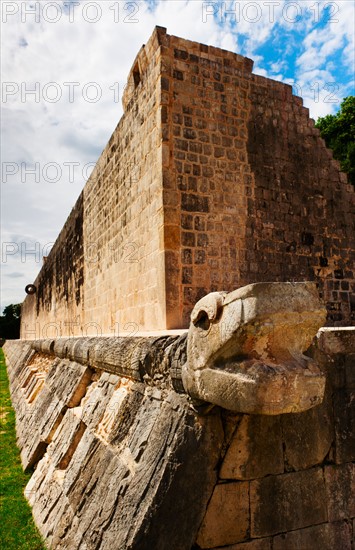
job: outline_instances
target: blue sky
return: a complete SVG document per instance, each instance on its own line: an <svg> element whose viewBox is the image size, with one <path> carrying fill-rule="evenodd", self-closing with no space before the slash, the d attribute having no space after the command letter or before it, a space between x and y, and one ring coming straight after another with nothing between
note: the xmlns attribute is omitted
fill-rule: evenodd
<svg viewBox="0 0 355 550"><path fill-rule="evenodd" d="M167 27L168 33L234 51L254 59L254 72L293 85L295 93L302 96L313 118L336 112L343 97L354 93L354 3L350 0L248 0L217 2L204 2L199 0L119 1L41 1L2 1L1 6L2 128L1 132L2 206L1 310L8 304L23 301L25 284L33 282L41 266L42 256L47 254L64 223L89 174L122 114L121 96L129 70L141 45L147 41L155 25Z"/></svg>

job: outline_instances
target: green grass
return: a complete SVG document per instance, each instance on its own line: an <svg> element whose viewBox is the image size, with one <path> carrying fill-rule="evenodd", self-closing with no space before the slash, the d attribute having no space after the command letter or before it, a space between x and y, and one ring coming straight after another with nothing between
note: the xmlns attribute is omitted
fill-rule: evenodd
<svg viewBox="0 0 355 550"><path fill-rule="evenodd" d="M45 549L44 543L33 521L31 510L23 494L23 490L29 479L31 474L24 473L21 466L19 450L16 445L15 422L15 415L11 405L8 381L3 351L0 347L0 547L9 550L40 550Z"/></svg>

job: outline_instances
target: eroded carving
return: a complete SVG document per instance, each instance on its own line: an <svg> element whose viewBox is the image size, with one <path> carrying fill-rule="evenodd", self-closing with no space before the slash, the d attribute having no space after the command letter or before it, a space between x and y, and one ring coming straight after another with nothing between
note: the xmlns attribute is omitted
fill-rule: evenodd
<svg viewBox="0 0 355 550"><path fill-rule="evenodd" d="M321 403L324 394L325 378L313 360L302 354L310 345L318 330L325 322L326 312L320 302L315 283L258 283L249 285L228 294L223 292L210 294L200 300L193 309L187 342L187 360L182 369L183 385L188 394L196 400L212 403L236 412L277 415L284 413L304 411Z"/></svg>

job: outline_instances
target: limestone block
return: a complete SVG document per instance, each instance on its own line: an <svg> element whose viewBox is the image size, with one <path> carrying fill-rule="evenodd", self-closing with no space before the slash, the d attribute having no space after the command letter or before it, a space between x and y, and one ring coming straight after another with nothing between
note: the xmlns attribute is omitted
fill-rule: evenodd
<svg viewBox="0 0 355 550"><path fill-rule="evenodd" d="M55 341L55 339L48 339L50 338L39 341L41 342L40 347L40 351L44 354L52 354L53 352Z"/></svg>
<svg viewBox="0 0 355 550"><path fill-rule="evenodd" d="M198 496L195 490L189 497L187 491L191 491L192 472L197 483L195 467L189 472L197 458L202 465L200 452L190 448L192 462L184 461L184 465L178 457L183 450L181 446L187 435L190 445L192 433L183 435L186 429L178 420L182 411L177 409L175 415L169 405L156 400L146 399L141 408L138 417L133 419L128 436L120 447L121 451L108 459L108 449L85 454L90 459L80 466L85 475L74 484L69 495L71 502L80 502L81 522L73 526L61 543L61 548L66 548L69 540L73 540L73 546L89 544L100 534L102 547L137 548L144 548L147 540L154 540L156 548L163 549L167 539L172 541L172 546L177 548L189 547L193 541L182 543L181 541L191 536L188 529L176 524L171 515L171 506L178 506L186 509L186 523L196 514L192 498ZM169 445L177 445L180 449L177 456L180 468L172 457ZM182 500L180 505L175 496L181 492ZM107 494L107 486L112 486L111 495ZM184 430L178 437L175 430ZM100 452L100 456L97 461L94 455ZM170 429L166 431L167 421ZM173 399L174 407L178 405Z"/></svg>
<svg viewBox="0 0 355 550"><path fill-rule="evenodd" d="M57 338L56 340L55 338L54 349L54 354L58 357L63 359L68 357L67 356L68 350L70 343L72 339L70 338ZM33 346L37 345L34 341Z"/></svg>
<svg viewBox="0 0 355 550"><path fill-rule="evenodd" d="M53 533L57 528L57 525L61 523L61 516L68 504L65 487L66 482L65 477L65 471L85 432L86 427L82 422L80 416L80 412L73 409L68 409L65 414L63 419L51 442L48 446L45 454L38 464L32 476L25 489L25 495L32 507L35 520L37 525L45 537L50 541Z"/></svg>
<svg viewBox="0 0 355 550"><path fill-rule="evenodd" d="M141 381L144 374L148 374L152 368L158 369L159 362L161 365L164 354L164 347L163 342L168 341L169 337L131 337L130 336L117 338L101 338L91 339L87 341L88 357L87 361L94 369L99 369L119 375L126 376L137 381Z"/></svg>
<svg viewBox="0 0 355 550"><path fill-rule="evenodd" d="M282 532L298 529L327 521L326 494L321 467L308 470L268 477L250 482L251 531L251 537L263 537Z"/></svg>
<svg viewBox="0 0 355 550"><path fill-rule="evenodd" d="M24 367L24 365L33 353L30 343L24 341L19 340L15 341L8 341L4 343L3 349L5 356L8 369L8 373L10 382L15 382L18 372L21 372Z"/></svg>
<svg viewBox="0 0 355 550"><path fill-rule="evenodd" d="M350 518L355 516L355 467L353 463L348 463L337 466L335 465L328 465L324 467L324 475L327 499L328 515L329 521L335 521Z"/></svg>
<svg viewBox="0 0 355 550"><path fill-rule="evenodd" d="M81 408L66 410L62 421L59 426L52 441L47 450L47 454L52 466L57 469L62 471L66 470L79 443L82 438L87 427L81 420Z"/></svg>
<svg viewBox="0 0 355 550"><path fill-rule="evenodd" d="M48 444L51 440L55 432L63 417L63 407L56 397L54 393L50 391L47 387L44 387L35 403L24 420L22 426L24 436L22 444L21 457L23 467L26 469L33 467L43 454Z"/></svg>
<svg viewBox="0 0 355 550"><path fill-rule="evenodd" d="M81 364L88 364L89 354L89 350L99 339L91 337L82 337L80 338L71 338L67 340L65 346L66 358L77 362Z"/></svg>
<svg viewBox="0 0 355 550"><path fill-rule="evenodd" d="M351 550L351 527L345 522L338 522L336 523L326 523L291 532L274 537L273 542L273 550L298 550L302 549L323 550L333 550L336 548L343 550Z"/></svg>
<svg viewBox="0 0 355 550"><path fill-rule="evenodd" d="M94 453L85 458L82 462L82 468L84 465L83 475L78 478L71 487L67 497L76 514L77 521L73 523L60 541L59 548L77 548L94 543L99 543L102 539L105 530L109 529L116 507L122 500L123 487L127 487L127 481L123 482L129 473L128 469L109 447L98 443L94 448ZM62 535L62 525L58 523L54 532L55 536ZM83 454L83 448L79 445L77 451L80 458Z"/></svg>
<svg viewBox="0 0 355 550"><path fill-rule="evenodd" d="M40 354L39 357L43 368L44 378L39 389L25 410L25 414L19 417L21 436L21 458L24 468L31 468L43 455L55 432L62 420L67 408L76 407L84 396L93 372L87 367L65 360L60 360L47 356L48 361L44 360ZM21 390L23 403L26 393ZM25 366L30 374L31 364Z"/></svg>
<svg viewBox="0 0 355 550"><path fill-rule="evenodd" d="M54 391L57 398L60 402L69 407L74 407L78 405L85 394L87 386L91 380L92 370L86 366L82 366L77 363L64 360L50 370L46 379L46 385ZM58 377L61 377L61 383L58 382Z"/></svg>
<svg viewBox="0 0 355 550"><path fill-rule="evenodd" d="M309 346L318 329L325 320L325 310L320 304L316 287L313 283L257 283L239 289L229 294L217 292L207 295L198 302L192 312L187 344L187 361L182 370L182 377L185 390L195 399L210 402L236 412L276 415L283 413L304 411L322 402L326 380L315 363L303 353Z"/></svg>
<svg viewBox="0 0 355 550"><path fill-rule="evenodd" d="M42 491L38 492L35 504L33 506L33 515L36 523L40 530L42 535L47 539L50 544L51 541L51 535L56 523L53 519L53 517L60 518L62 509L65 503L62 498L62 488L61 484L52 479L50 484L45 484Z"/></svg>
<svg viewBox="0 0 355 550"><path fill-rule="evenodd" d="M114 375L104 373L93 381L78 407L66 410L63 418L36 469L26 489L38 527L52 546L59 549L100 547L104 548L143 549L154 540L154 548L164 550L168 539L174 548L191 548L216 480L215 470L223 439L223 432L218 413L199 419L189 408L186 398L172 392L167 393L153 387L147 387L142 392L142 384L119 379ZM83 419L89 420L100 404L100 394L105 404L95 421L86 425ZM101 389L92 400L90 388ZM94 407L87 405L91 400ZM136 401L131 394L137 394Z"/></svg>
<svg viewBox="0 0 355 550"><path fill-rule="evenodd" d="M226 483L216 485L198 534L196 542L200 548L205 549L229 545L246 539L250 524L249 509L249 482L237 482L235 483Z"/></svg>
<svg viewBox="0 0 355 550"><path fill-rule="evenodd" d="M346 389L355 392L355 327L341 327L334 328L322 327L319 331L315 340L309 351L317 362L322 365L322 369L332 386L338 389Z"/></svg>
<svg viewBox="0 0 355 550"><path fill-rule="evenodd" d="M63 484L63 492L68 499L74 511L80 502L82 494L90 480L97 466L101 456L105 451L104 446L100 445L100 441L90 429L86 429L76 449L72 459L69 463L65 471L65 476Z"/></svg>
<svg viewBox="0 0 355 550"><path fill-rule="evenodd" d="M346 355L355 353L355 327L333 327L335 328L321 327L317 336L317 344L320 350L329 355L335 355L337 354Z"/></svg>
<svg viewBox="0 0 355 550"><path fill-rule="evenodd" d="M270 474L276 474L283 473L284 469L282 437L280 418L279 416L256 415L243 415L242 419L236 430L221 467L220 474L220 479L237 479L241 480L257 478Z"/></svg>
<svg viewBox="0 0 355 550"><path fill-rule="evenodd" d="M322 370L326 377L327 381L332 388L341 389L346 388L346 377L344 356L340 356L326 355L321 351L315 348L314 343L308 351L308 352L320 366Z"/></svg>
<svg viewBox="0 0 355 550"><path fill-rule="evenodd" d="M327 455L334 439L334 422L332 408L331 397L328 392L325 397L323 403L307 411L296 414L283 415L281 419L282 430L285 447L285 459L289 468L296 470L306 469L317 464L321 464Z"/></svg>
<svg viewBox="0 0 355 550"><path fill-rule="evenodd" d="M120 383L120 377L112 375L108 373L95 373L92 379L92 383L88 387L86 392L80 404L82 410L81 414L83 422L94 431L105 413L109 402L115 389L116 385Z"/></svg>

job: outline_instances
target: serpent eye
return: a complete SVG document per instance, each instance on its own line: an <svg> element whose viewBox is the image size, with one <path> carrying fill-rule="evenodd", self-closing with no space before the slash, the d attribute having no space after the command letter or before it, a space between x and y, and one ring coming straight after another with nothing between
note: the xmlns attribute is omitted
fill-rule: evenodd
<svg viewBox="0 0 355 550"><path fill-rule="evenodd" d="M210 326L210 321L208 313L204 310L200 310L197 319L194 324L195 324L195 326L204 330L208 330Z"/></svg>

